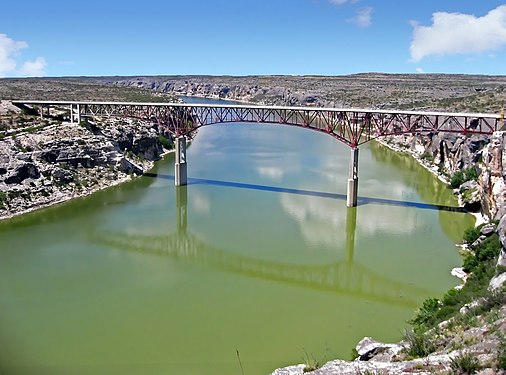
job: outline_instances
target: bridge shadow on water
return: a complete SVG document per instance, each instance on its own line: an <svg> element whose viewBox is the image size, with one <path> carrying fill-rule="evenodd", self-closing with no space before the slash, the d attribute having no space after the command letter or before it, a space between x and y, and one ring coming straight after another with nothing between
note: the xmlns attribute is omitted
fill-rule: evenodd
<svg viewBox="0 0 506 375"><path fill-rule="evenodd" d="M224 181L211 179L195 178L188 177L188 185L202 185L217 186L264 191L310 196L333 199L346 201L346 194L334 193L300 189L279 187L275 186L254 184L229 181ZM382 198L366 197L358 197L358 206L373 204L416 208L443 211L466 213L469 211L462 207L449 206L432 204L419 202L405 201ZM160 178L174 181L174 175L161 174L148 172L143 175L147 177Z"/></svg>

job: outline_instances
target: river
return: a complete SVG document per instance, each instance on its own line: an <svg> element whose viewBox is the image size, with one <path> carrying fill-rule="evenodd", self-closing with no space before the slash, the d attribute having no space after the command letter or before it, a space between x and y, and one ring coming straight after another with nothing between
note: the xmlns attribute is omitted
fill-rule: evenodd
<svg viewBox="0 0 506 375"><path fill-rule="evenodd" d="M349 148L328 136L296 127L253 124L223 124L201 128L188 150L189 186L175 189L173 179L173 155L166 156L149 174L123 185L0 223L0 374L242 374L265 374L279 367L314 358L321 362L335 358L349 358L353 346L365 335L384 341L398 340L417 307L426 297L439 296L460 281L449 275L452 268L462 264L455 243L475 218L452 210L457 204L450 190L408 156L397 154L374 142L360 148L359 187L359 207L348 210L345 198Z"/></svg>

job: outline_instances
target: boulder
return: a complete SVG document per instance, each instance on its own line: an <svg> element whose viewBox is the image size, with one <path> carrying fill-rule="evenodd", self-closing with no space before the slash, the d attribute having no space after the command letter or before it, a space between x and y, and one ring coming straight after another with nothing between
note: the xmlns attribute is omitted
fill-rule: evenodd
<svg viewBox="0 0 506 375"><path fill-rule="evenodd" d="M23 181L28 178L36 179L40 178L40 173L37 168L33 163L25 163L16 167L4 181L7 184L17 184Z"/></svg>
<svg viewBox="0 0 506 375"><path fill-rule="evenodd" d="M506 249L506 215L504 215L500 220L498 225L497 228L497 232L499 236L501 244L503 249Z"/></svg>
<svg viewBox="0 0 506 375"><path fill-rule="evenodd" d="M356 349L358 356L359 354L358 360L363 361L367 361L374 357L376 361L377 360L381 359L381 361L389 361L397 354L401 351L403 347L398 344L387 344L377 341L370 337L365 337L357 344ZM377 358L379 354L382 358Z"/></svg>
<svg viewBox="0 0 506 375"><path fill-rule="evenodd" d="M151 161L160 159L160 156L163 152L163 148L159 142L157 138L147 136L142 138L134 139L132 150L135 154L142 156L145 160L151 160Z"/></svg>
<svg viewBox="0 0 506 375"><path fill-rule="evenodd" d="M119 163L119 170L123 172L128 174L133 173L139 175L143 174L143 170L138 166L133 163L127 159L126 158L122 158Z"/></svg>
<svg viewBox="0 0 506 375"><path fill-rule="evenodd" d="M496 225L494 224L489 224L485 225L481 228L480 233L483 235L488 236L495 232L496 228Z"/></svg>
<svg viewBox="0 0 506 375"><path fill-rule="evenodd" d="M497 265L495 266L500 267L506 267L506 251L503 247L498 257Z"/></svg>
<svg viewBox="0 0 506 375"><path fill-rule="evenodd" d="M56 168L58 169L53 170L52 174L53 180L60 184L67 184L73 181L74 181L74 176L70 171L60 168Z"/></svg>
<svg viewBox="0 0 506 375"><path fill-rule="evenodd" d="M492 292L501 288L506 281L506 272L504 272L496 276L491 279L489 285L488 290Z"/></svg>
<svg viewBox="0 0 506 375"><path fill-rule="evenodd" d="M39 156L41 160L50 163L56 163L57 160L59 155L59 152L55 150L45 150L41 152Z"/></svg>
<svg viewBox="0 0 506 375"><path fill-rule="evenodd" d="M32 157L31 153L25 153L21 152L21 153L16 154L16 158L19 160L27 162L31 162L32 161Z"/></svg>

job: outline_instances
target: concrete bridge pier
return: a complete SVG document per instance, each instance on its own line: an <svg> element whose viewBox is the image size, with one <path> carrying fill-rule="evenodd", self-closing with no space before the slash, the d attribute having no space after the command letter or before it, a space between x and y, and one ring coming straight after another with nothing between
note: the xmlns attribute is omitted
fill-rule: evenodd
<svg viewBox="0 0 506 375"><path fill-rule="evenodd" d="M81 117L80 104L78 104L76 105L77 115L77 124L80 124L81 122Z"/></svg>
<svg viewBox="0 0 506 375"><path fill-rule="evenodd" d="M80 124L81 122L81 117L80 104L70 104L70 122L71 124L75 123Z"/></svg>
<svg viewBox="0 0 506 375"><path fill-rule="evenodd" d="M45 109L44 105L40 105L39 107L40 113L40 119L43 120L44 118L44 109ZM47 114L49 117L49 105L47 108Z"/></svg>
<svg viewBox="0 0 506 375"><path fill-rule="evenodd" d="M187 173L186 150L186 136L178 136L175 140L175 186L180 186L187 185Z"/></svg>
<svg viewBox="0 0 506 375"><path fill-rule="evenodd" d="M70 113L69 111L70 115L70 123L73 124L74 122L73 106L73 104L70 104L70 109L69 107Z"/></svg>
<svg viewBox="0 0 506 375"><path fill-rule="evenodd" d="M351 148L351 155L349 167L349 175L347 189L347 207L353 207L357 206L358 194L358 159L359 151L358 147Z"/></svg>

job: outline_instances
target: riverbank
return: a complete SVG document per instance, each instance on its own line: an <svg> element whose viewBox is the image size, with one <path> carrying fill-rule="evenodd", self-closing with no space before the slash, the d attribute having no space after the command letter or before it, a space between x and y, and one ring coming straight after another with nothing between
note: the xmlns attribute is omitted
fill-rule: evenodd
<svg viewBox="0 0 506 375"><path fill-rule="evenodd" d="M152 168L155 161L171 150L171 140L159 134L157 130L147 123L125 119L112 119L74 124L62 121L42 120L33 115L31 119L31 128L36 127L37 131L23 131L11 136L4 137L0 142L0 220L7 219L77 198L126 182ZM10 112L14 122L18 114Z"/></svg>
<svg viewBox="0 0 506 375"><path fill-rule="evenodd" d="M503 158L506 153L506 133L497 132L485 142L479 137L451 137L425 138L413 136L391 137L379 143L396 152L408 153L421 165L447 184L455 184L455 177L447 171L478 169L476 180L460 181L454 191L459 197L460 205L468 205L477 219L477 229L466 231L464 238L466 246L463 255L466 284L451 290L442 298L433 298L426 301L414 315L412 322L415 331L406 332L402 341L394 344L384 344L367 337L360 341L354 350L357 357L354 361L336 360L325 363L308 363L276 369L272 375L290 375L311 374L326 375L371 373L392 374L474 373L489 374L502 373L506 367L506 293L503 286L506 279L506 226ZM483 225L494 220L495 224Z"/></svg>

